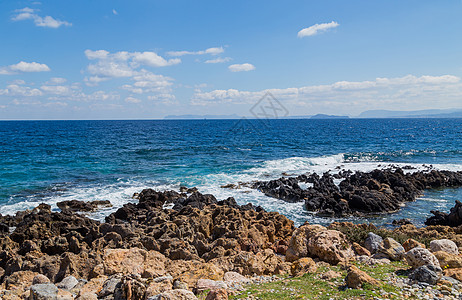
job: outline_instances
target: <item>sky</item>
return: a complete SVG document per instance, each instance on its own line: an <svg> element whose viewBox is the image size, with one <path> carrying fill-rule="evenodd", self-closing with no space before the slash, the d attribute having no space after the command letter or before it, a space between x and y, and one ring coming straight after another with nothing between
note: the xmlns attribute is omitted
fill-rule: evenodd
<svg viewBox="0 0 462 300"><path fill-rule="evenodd" d="M355 1L331 0L303 1L235 0L231 1L121 0L73 0L21 1L0 1L0 119L154 119L172 115L229 115L250 116L252 108L269 92L291 116L316 114L320 113L355 116L364 111L377 109L408 110L462 108L462 0Z"/></svg>

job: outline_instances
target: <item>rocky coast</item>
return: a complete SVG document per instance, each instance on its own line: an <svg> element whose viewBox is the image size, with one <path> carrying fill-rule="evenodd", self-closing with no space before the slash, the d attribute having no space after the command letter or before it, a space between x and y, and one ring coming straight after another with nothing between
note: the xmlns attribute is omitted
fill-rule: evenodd
<svg viewBox="0 0 462 300"><path fill-rule="evenodd" d="M126 204L101 222L89 218L83 213L110 203L69 201L58 204L60 211L52 211L50 205L42 204L32 210L19 212L13 216L0 216L0 299L7 299L217 299L240 298L255 299L351 299L376 298L459 299L462 276L462 256L458 253L462 243L462 227L453 216L462 212L459 202L450 214L437 213L443 225L433 220L429 226L420 229L406 222L394 229L385 229L366 224L334 223L327 227L305 223L296 229L293 222L281 214L250 205L238 205L233 198L218 200L212 195L202 194L198 190L185 188L180 191L158 191L146 189L135 195L139 202ZM340 190L343 194L336 196L339 190L330 175L300 177L296 181L314 182L310 195L299 195L297 199L316 199L312 203L323 203L338 202L350 192L347 205L349 213L355 210L355 195L362 195L364 199L377 198L371 207L399 208L393 204L417 197L420 191L428 187L457 186L462 183L462 173L437 171L412 177L397 170L384 170L380 176L377 172L344 175ZM331 207L326 204L322 210L332 209L335 215L337 204ZM254 183L264 190L265 183ZM328 195L321 191L332 190Z"/></svg>

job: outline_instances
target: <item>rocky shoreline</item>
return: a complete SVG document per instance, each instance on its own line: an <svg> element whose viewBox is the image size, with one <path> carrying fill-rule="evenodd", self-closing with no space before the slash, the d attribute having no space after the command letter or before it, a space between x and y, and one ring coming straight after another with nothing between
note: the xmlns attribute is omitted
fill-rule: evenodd
<svg viewBox="0 0 462 300"><path fill-rule="evenodd" d="M322 272L319 277L337 286L338 290L347 289L366 289L370 286L378 286L382 288L394 280L405 288L416 292L429 286L443 286L449 288L451 294L437 292L445 297L459 297L458 287L462 287L462 258L457 249L462 245L462 227L432 225L421 229L407 223L393 230L379 229L372 225L356 225L349 223L333 223L328 227L306 224L296 228L291 220L276 212L269 212L250 204L241 206L232 198L219 201L212 195L204 195L194 189L162 192L147 189L136 195L139 202L126 204L101 222L86 217L81 211L90 211L108 203L84 203L69 201L58 204L62 211L54 212L48 204L42 204L32 210L19 212L14 216L0 216L0 299L205 299L252 298L251 294L242 294L249 284L289 280L319 273L324 268L337 268L333 277ZM372 277L361 268L392 263L399 262L405 277L390 273L386 281ZM428 186L455 185L460 183L459 173L434 173L433 177L424 177ZM369 191L380 191L385 183L380 182L380 189L369 188L376 179L362 174L354 176L350 173L347 183L358 186L355 182L365 183ZM426 186L415 176L414 189L403 189L410 197ZM331 186L332 178L323 175L313 186ZM398 171L389 172L385 178L408 178ZM397 184L392 184L390 188L397 189Z"/></svg>
<svg viewBox="0 0 462 300"><path fill-rule="evenodd" d="M334 174L328 172L320 176L315 173L305 174L294 177L282 177L276 180L264 181L258 181L251 184L252 188L260 190L268 196L290 202L304 202L305 209L316 213L321 216L334 217L341 217L354 215L361 216L379 213L389 213L394 212L401 208L404 203L416 200L427 189L462 187L462 172L436 170L405 173L402 168L398 168L376 169L370 172L355 172L342 170ZM309 185L303 189L302 185Z"/></svg>

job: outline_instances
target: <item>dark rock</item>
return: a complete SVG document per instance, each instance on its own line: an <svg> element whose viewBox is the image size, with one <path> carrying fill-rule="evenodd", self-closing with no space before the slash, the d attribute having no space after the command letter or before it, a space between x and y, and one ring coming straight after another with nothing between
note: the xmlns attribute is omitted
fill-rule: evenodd
<svg viewBox="0 0 462 300"><path fill-rule="evenodd" d="M439 279L441 276L442 272L441 268L438 267L433 265L425 265L417 268L409 274L409 278L416 281L421 282L423 282L432 285L436 284Z"/></svg>
<svg viewBox="0 0 462 300"><path fill-rule="evenodd" d="M443 212L437 211L432 211L430 212L434 215L430 217L425 221L425 225L439 225L455 227L462 225L462 203L459 201L457 199L454 207L450 209L450 213L448 214Z"/></svg>

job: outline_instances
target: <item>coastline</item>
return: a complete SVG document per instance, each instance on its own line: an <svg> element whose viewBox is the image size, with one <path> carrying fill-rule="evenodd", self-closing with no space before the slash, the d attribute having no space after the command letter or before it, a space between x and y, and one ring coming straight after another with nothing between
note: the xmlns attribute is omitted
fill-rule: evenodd
<svg viewBox="0 0 462 300"><path fill-rule="evenodd" d="M402 247L429 247L433 240L449 239L458 246L462 245L462 233L458 227L438 226L416 227L410 224L403 225L392 231L366 224L334 223L328 227L306 224L295 228L293 221L278 213L268 212L251 204L240 206L231 198L218 201L213 195L204 195L194 189L184 190L180 193L173 191L159 192L148 189L137 195L138 203L128 203L107 217L105 222L99 222L88 218L77 211L95 209L100 203L86 204L78 202L61 204L61 212L52 212L49 205L43 204L31 211L19 212L14 217L1 216L2 232L0 263L3 289L0 294L5 299L38 298L43 289L64 299L194 299L203 297L209 299L242 298L248 288L255 288L254 284L277 286L284 292L283 283L290 284L298 280L318 280L316 284L334 281L338 292L333 299L349 295L359 289L370 295L386 290L390 280L398 280L402 286L414 286L416 281L396 275L420 267L405 257L410 250ZM452 257L456 262L450 268L438 271L438 282L452 280L451 286L457 287L462 276L462 258ZM394 270L390 278L381 273L376 280L360 270L373 266L387 266L387 271ZM382 240L374 248L368 247L368 232L376 232ZM321 278L330 271L335 272L333 277ZM426 286L418 286L417 290L425 290ZM380 289L369 288L371 283ZM171 208L164 210L166 203Z"/></svg>

